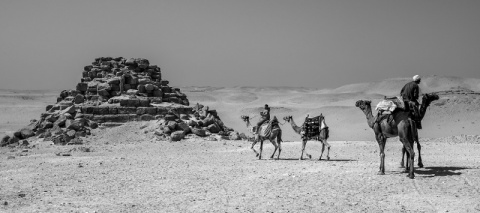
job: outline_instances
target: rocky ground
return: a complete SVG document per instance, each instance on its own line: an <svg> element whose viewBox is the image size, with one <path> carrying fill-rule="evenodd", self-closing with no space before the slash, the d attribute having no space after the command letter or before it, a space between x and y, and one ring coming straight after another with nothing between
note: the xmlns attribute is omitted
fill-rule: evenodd
<svg viewBox="0 0 480 213"><path fill-rule="evenodd" d="M409 180L399 167L401 143L394 141L388 141L386 152L386 176L376 175L379 163L377 143L370 141L331 141L330 161L317 161L321 148L319 142L308 142L307 151L316 159L299 161L300 142L282 143L283 150L279 160L269 160L274 147L267 141L264 146L263 159L257 160L247 141L225 141L214 138L191 138L177 142L158 141L152 133L139 128L149 123L133 123L104 130L96 129L83 145L54 146L49 142L32 142L29 147L6 148L0 149L0 212L7 212L398 212L402 211L421 212L480 212L480 143L467 141L449 142L430 140L422 143L422 151L425 168L416 168L416 179Z"/></svg>
<svg viewBox="0 0 480 213"><path fill-rule="evenodd" d="M280 160L268 160L274 148L269 142L265 142L262 160L257 160L247 141L232 141L213 136L200 138L195 136L176 142L161 141L154 133L154 121L129 123L118 127L93 130L93 135L83 139L84 144L59 146L33 137L26 146L0 148L0 212L480 212L480 138L478 131L480 120L480 80L433 76L424 78L421 87L424 92L440 92L440 99L429 106L420 135L424 168L416 168L416 179L409 180L399 167L401 158L401 144L396 137L388 140L386 150L386 175L376 176L379 165L378 146L362 112L353 105L358 100L371 100L374 105L385 95L396 95L407 79L390 79L380 82L347 85L336 89L232 87L228 88L194 87L182 88L192 104L200 103L215 109L227 126L248 134L245 124L240 120L241 115L257 116L262 106L267 103L272 107L272 115L280 119L291 114L299 125L307 114L313 116L323 113L330 128L331 161L317 161L322 147L318 142L308 142L307 151L315 159L298 161L301 146L299 137L288 124L281 121L284 141ZM0 90L0 137L11 134L45 111L45 106L54 103L57 92Z"/></svg>

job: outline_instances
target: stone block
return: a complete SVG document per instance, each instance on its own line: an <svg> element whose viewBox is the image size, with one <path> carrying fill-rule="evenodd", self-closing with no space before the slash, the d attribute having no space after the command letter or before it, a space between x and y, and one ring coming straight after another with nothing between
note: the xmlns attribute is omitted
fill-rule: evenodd
<svg viewBox="0 0 480 213"><path fill-rule="evenodd" d="M105 118L110 115L94 115L90 120L98 123L102 123L105 122Z"/></svg>
<svg viewBox="0 0 480 213"><path fill-rule="evenodd" d="M91 65L86 65L88 66L84 66L84 71L89 71L94 67Z"/></svg>
<svg viewBox="0 0 480 213"><path fill-rule="evenodd" d="M92 79L89 77L83 77L85 78L81 78L81 82L90 82Z"/></svg>
<svg viewBox="0 0 480 213"><path fill-rule="evenodd" d="M107 122L122 122L120 123L128 122L130 120L130 116L127 114L118 114L116 115L105 115L104 117L104 121Z"/></svg>
<svg viewBox="0 0 480 213"><path fill-rule="evenodd" d="M126 93L128 95L138 95L139 91L134 89L128 89ZM126 87L125 88L126 90Z"/></svg>
<svg viewBox="0 0 480 213"><path fill-rule="evenodd" d="M158 104L162 103L162 97L151 97L153 98L149 98L150 102L153 104Z"/></svg>
<svg viewBox="0 0 480 213"><path fill-rule="evenodd" d="M162 115L166 115L168 112L167 108L163 107L156 107L157 116L158 114Z"/></svg>
<svg viewBox="0 0 480 213"><path fill-rule="evenodd" d="M141 85L151 84L152 82L150 79L146 78L139 78L138 80L138 84Z"/></svg>
<svg viewBox="0 0 480 213"><path fill-rule="evenodd" d="M120 106L124 107L128 107L129 105L129 99L120 99Z"/></svg>
<svg viewBox="0 0 480 213"><path fill-rule="evenodd" d="M106 97L108 97L110 94L107 90L103 89L99 90L98 91L98 95Z"/></svg>
<svg viewBox="0 0 480 213"><path fill-rule="evenodd" d="M118 85L112 84L111 87L111 91L120 91L120 86Z"/></svg>
<svg viewBox="0 0 480 213"><path fill-rule="evenodd" d="M54 105L47 105L46 107L46 111L48 111L53 108Z"/></svg>
<svg viewBox="0 0 480 213"><path fill-rule="evenodd" d="M149 107L150 105L150 100L148 99L139 99L139 105L137 106L142 107Z"/></svg>
<svg viewBox="0 0 480 213"><path fill-rule="evenodd" d="M160 82L162 86L168 86L169 82L170 81L165 80L161 80Z"/></svg>
<svg viewBox="0 0 480 213"><path fill-rule="evenodd" d="M146 90L149 91L153 91L154 89L154 85L152 84L146 84L145 87Z"/></svg>
<svg viewBox="0 0 480 213"><path fill-rule="evenodd" d="M139 85L138 84L137 89L140 93L146 93L146 90L145 85Z"/></svg>
<svg viewBox="0 0 480 213"><path fill-rule="evenodd" d="M141 104L140 103L139 99L128 99L128 100L127 102L129 107L137 107Z"/></svg>
<svg viewBox="0 0 480 213"><path fill-rule="evenodd" d="M67 119L65 123L65 127L68 129L72 129L77 131L82 129L84 126L84 122L83 122L79 120L75 120Z"/></svg>
<svg viewBox="0 0 480 213"><path fill-rule="evenodd" d="M167 86L162 86L160 87L164 94L165 93L171 93L172 91L171 87Z"/></svg>
<svg viewBox="0 0 480 213"><path fill-rule="evenodd" d="M155 117L153 115L145 114L143 115L141 115L140 118L141 121L146 121L155 120Z"/></svg>
<svg viewBox="0 0 480 213"><path fill-rule="evenodd" d="M154 74L150 77L152 77L152 79L156 79L161 80L161 74Z"/></svg>
<svg viewBox="0 0 480 213"><path fill-rule="evenodd" d="M104 106L100 106L99 108L98 106L98 111L100 115L104 115L109 114L109 107Z"/></svg>
<svg viewBox="0 0 480 213"><path fill-rule="evenodd" d="M82 111L82 113L87 114L94 114L94 109L97 107L91 106L87 106L85 111ZM83 110L83 107L82 108Z"/></svg>
<svg viewBox="0 0 480 213"><path fill-rule="evenodd" d="M207 136L207 132L206 134L205 130L197 128L193 128L192 131L192 133L201 137L203 137Z"/></svg>
<svg viewBox="0 0 480 213"><path fill-rule="evenodd" d="M75 96L74 103L76 104L80 104L84 102L85 100L84 96L80 94L78 94Z"/></svg>
<svg viewBox="0 0 480 213"><path fill-rule="evenodd" d="M139 116L136 114L129 114L129 121L140 121L140 116Z"/></svg>
<svg viewBox="0 0 480 213"><path fill-rule="evenodd" d="M110 106L109 109L109 113L107 114L118 114L118 108L113 106Z"/></svg>
<svg viewBox="0 0 480 213"><path fill-rule="evenodd" d="M121 107L116 109L118 109L118 114L136 114L136 107Z"/></svg>
<svg viewBox="0 0 480 213"><path fill-rule="evenodd" d="M220 129L216 124L212 124L207 127L208 131L210 131L212 133L217 133L221 130Z"/></svg>
<svg viewBox="0 0 480 213"><path fill-rule="evenodd" d="M120 78L116 77L112 78L111 78L106 81L106 83L110 85L110 86L115 85L119 85L120 83Z"/></svg>
<svg viewBox="0 0 480 213"><path fill-rule="evenodd" d="M160 90L156 90L154 91L153 92L153 96L156 97L163 97L163 92Z"/></svg>
<svg viewBox="0 0 480 213"><path fill-rule="evenodd" d="M153 107L147 107L145 108L146 110L145 109L146 114L152 115L156 115L157 113L157 108Z"/></svg>
<svg viewBox="0 0 480 213"><path fill-rule="evenodd" d="M170 97L169 100L170 98L170 102L175 103L176 103L180 104L181 102L181 100L179 98L175 97Z"/></svg>
<svg viewBox="0 0 480 213"><path fill-rule="evenodd" d="M102 115L100 112L100 108L98 107L92 107L93 111L92 110L92 114L97 115Z"/></svg>
<svg viewBox="0 0 480 213"><path fill-rule="evenodd" d="M141 115L146 114L146 108L144 107L140 107L136 108L136 113L137 115Z"/></svg>
<svg viewBox="0 0 480 213"><path fill-rule="evenodd" d="M92 114L84 114L84 118L90 120L92 120L94 117L94 115Z"/></svg>

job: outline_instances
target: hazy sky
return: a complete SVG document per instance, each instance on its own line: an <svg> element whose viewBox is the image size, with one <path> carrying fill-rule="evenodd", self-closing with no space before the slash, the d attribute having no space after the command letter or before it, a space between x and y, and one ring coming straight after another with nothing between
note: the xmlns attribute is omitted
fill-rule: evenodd
<svg viewBox="0 0 480 213"><path fill-rule="evenodd" d="M316 0L307 1L301 0L163 0L141 1L101 0L31 0L0 0L0 88L29 89L72 89L80 80L84 66L101 56L146 58L162 68L163 76L174 86L300 86L324 88L332 88L352 83L369 82L395 77L410 77L416 74L424 75L441 75L480 78L480 0L332 0L328 1Z"/></svg>

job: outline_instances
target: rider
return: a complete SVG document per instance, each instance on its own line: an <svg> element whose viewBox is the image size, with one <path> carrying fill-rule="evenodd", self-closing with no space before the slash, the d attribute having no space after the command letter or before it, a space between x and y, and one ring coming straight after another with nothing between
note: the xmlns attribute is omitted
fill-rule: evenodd
<svg viewBox="0 0 480 213"><path fill-rule="evenodd" d="M417 85L421 82L421 78L419 75L415 75L414 77L413 75L413 81L406 84L402 89L400 93L400 94L409 110L413 110L412 115L413 113L413 121L414 119L418 130L419 129L422 129L419 110L419 105L420 105L418 101L420 90L419 86Z"/></svg>
<svg viewBox="0 0 480 213"><path fill-rule="evenodd" d="M269 120L270 120L270 107L266 104L265 103L264 110L260 112L261 118L261 119L257 124L257 133L259 133L260 126L265 122Z"/></svg>

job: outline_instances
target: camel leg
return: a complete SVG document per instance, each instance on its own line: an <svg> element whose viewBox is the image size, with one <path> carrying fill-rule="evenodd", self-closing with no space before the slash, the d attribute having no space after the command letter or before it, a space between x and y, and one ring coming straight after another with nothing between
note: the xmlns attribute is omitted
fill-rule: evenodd
<svg viewBox="0 0 480 213"><path fill-rule="evenodd" d="M282 133L280 130L277 136L278 151L277 160L279 160L280 154L282 149L281 146L282 139L281 137Z"/></svg>
<svg viewBox="0 0 480 213"><path fill-rule="evenodd" d="M410 158L410 154L405 147L404 145L403 147L405 150L405 154L406 158L405 163L406 163L404 169L403 173L404 171L404 173L408 173L410 168L409 160Z"/></svg>
<svg viewBox="0 0 480 213"><path fill-rule="evenodd" d="M380 163L378 175L384 175L385 173L385 166L384 162L385 158L384 147L385 149L386 138L382 136L384 135L378 134L376 135L376 139L379 145L380 157Z"/></svg>
<svg viewBox="0 0 480 213"><path fill-rule="evenodd" d="M260 149L258 159L261 160L263 148L263 139L259 139L261 140L260 143Z"/></svg>
<svg viewBox="0 0 480 213"><path fill-rule="evenodd" d="M401 138L402 143L404 143L406 148L407 154L408 152L407 159L407 166L406 168L409 174L406 176L412 179L414 178L414 151L411 145L412 145L407 138Z"/></svg>
<svg viewBox="0 0 480 213"><path fill-rule="evenodd" d="M423 168L423 164L421 156L421 147L418 137L418 131L416 127L413 129L414 133L414 140L417 144L418 156L418 166L421 168Z"/></svg>
<svg viewBox="0 0 480 213"><path fill-rule="evenodd" d="M322 151L319 159L320 161L323 154L325 147L326 145L327 149L327 161L330 160L329 153L330 147L331 147L329 143L328 143L326 139L322 140L321 139L322 145Z"/></svg>
<svg viewBox="0 0 480 213"><path fill-rule="evenodd" d="M320 140L322 144L322 148L320 156L318 160L320 161L322 157L323 153L325 149L325 145L322 140Z"/></svg>
<svg viewBox="0 0 480 213"><path fill-rule="evenodd" d="M400 123L398 126L398 131L400 139L408 153L408 158L407 158L409 173L407 176L411 179L414 179L414 160L415 154L413 148L414 138L414 134L413 130L410 129L413 121L409 120L410 121Z"/></svg>
<svg viewBox="0 0 480 213"><path fill-rule="evenodd" d="M306 140L302 140L302 142L301 155L299 159L299 160L303 160L303 155L305 148L307 140L306 142Z"/></svg>
<svg viewBox="0 0 480 213"><path fill-rule="evenodd" d="M257 158L259 155L259 153L255 150L254 146L256 145L257 141L256 140L252 143L251 148L254 152L256 155Z"/></svg>
<svg viewBox="0 0 480 213"><path fill-rule="evenodd" d="M271 156L270 155L270 159L273 159L276 152L278 148L278 146L274 139L275 138L271 138L269 139L273 146L274 146L274 150Z"/></svg>
<svg viewBox="0 0 480 213"><path fill-rule="evenodd" d="M421 169L422 168L424 167L421 156L421 146L418 140L417 142L418 158L418 165Z"/></svg>

